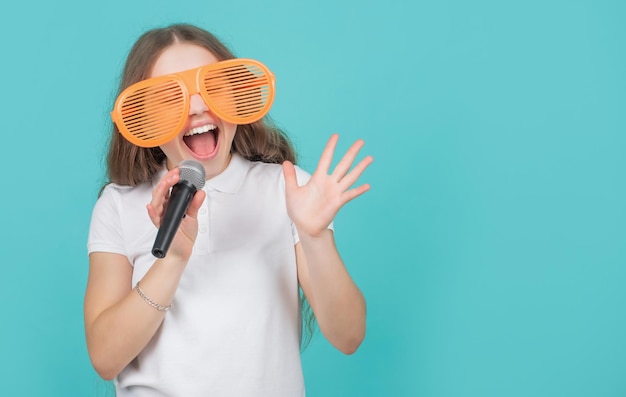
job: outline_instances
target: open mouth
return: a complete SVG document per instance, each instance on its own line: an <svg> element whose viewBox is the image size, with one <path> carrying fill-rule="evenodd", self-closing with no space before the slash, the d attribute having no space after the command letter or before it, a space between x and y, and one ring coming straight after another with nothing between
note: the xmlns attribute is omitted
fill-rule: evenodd
<svg viewBox="0 0 626 397"><path fill-rule="evenodd" d="M219 128L213 124L208 124L206 125L194 128L186 132L183 137L184 142L187 146L195 155L203 157L208 156L214 153L217 147Z"/></svg>

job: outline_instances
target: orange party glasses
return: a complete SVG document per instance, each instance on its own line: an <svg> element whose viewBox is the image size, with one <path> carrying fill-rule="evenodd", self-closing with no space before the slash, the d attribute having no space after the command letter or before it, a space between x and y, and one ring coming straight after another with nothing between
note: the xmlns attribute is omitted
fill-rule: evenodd
<svg viewBox="0 0 626 397"><path fill-rule="evenodd" d="M208 107L216 116L227 122L235 124L247 124L257 121L267 114L273 102L275 91L275 78L269 69L260 62L250 59L231 59L180 72L143 80L126 88L117 98L111 116L121 134L130 142L141 147L155 147L170 141L181 131L187 120L191 95L200 94Z"/></svg>

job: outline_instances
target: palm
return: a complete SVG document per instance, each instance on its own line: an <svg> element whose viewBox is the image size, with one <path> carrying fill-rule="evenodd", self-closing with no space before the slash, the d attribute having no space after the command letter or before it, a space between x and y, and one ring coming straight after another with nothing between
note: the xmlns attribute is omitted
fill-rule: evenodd
<svg viewBox="0 0 626 397"><path fill-rule="evenodd" d="M283 164L286 186L286 200L288 213L300 233L305 233L311 236L317 236L327 228L343 205L370 189L368 184L361 185L355 188L351 188L365 169L373 160L370 155L362 160L350 171L354 161L364 142L359 140L353 144L331 173L329 173L337 141L339 136L334 134L329 140L322 154L316 170L306 184L298 187L293 165L287 161Z"/></svg>

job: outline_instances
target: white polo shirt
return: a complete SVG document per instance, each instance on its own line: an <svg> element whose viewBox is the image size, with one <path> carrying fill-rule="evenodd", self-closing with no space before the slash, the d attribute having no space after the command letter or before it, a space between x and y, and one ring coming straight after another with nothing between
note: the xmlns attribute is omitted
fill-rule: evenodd
<svg viewBox="0 0 626 397"><path fill-rule="evenodd" d="M305 395L300 356L300 313L294 244L299 240L286 211L283 174L281 165L251 162L234 153L226 171L206 182L207 197L198 213L199 231L193 253L185 270L169 311L159 329L147 346L116 378L117 397L192 396L300 397ZM140 280L156 260L151 253L157 230L148 217L145 205L150 202L152 191L166 170L164 169L153 181L133 188L111 184L104 189L93 210L87 252L110 252L125 255L133 266L132 285ZM310 177L307 173L297 167L298 180L301 185Z"/></svg>

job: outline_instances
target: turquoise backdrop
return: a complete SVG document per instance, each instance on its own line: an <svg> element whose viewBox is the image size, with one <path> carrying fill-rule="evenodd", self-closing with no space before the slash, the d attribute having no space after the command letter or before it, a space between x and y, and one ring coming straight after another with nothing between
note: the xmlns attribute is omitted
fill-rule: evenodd
<svg viewBox="0 0 626 397"><path fill-rule="evenodd" d="M365 151L376 160L360 181L371 183L371 192L346 206L336 220L337 241L345 261L368 301L368 334L358 353L343 357L318 334L303 356L308 396L528 397L625 396L626 386L626 2L617 0L437 1L406 0L224 1L111 0L98 1L5 1L0 7L1 130L3 157L0 299L0 396L106 396L111 388L94 373L85 348L82 305L88 267L86 241L91 210L104 179L103 157L110 124L108 117L124 58L134 40L147 29L176 22L193 22L216 33L240 56L260 59L277 74L277 97L271 114L293 137L305 169L312 171L330 133L339 132L341 151L357 138L365 138Z"/></svg>

